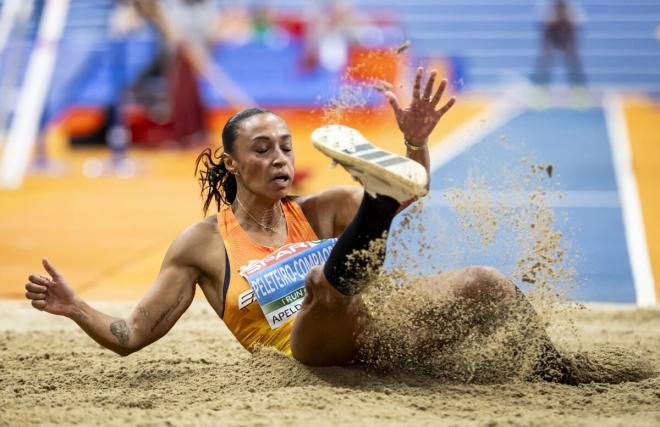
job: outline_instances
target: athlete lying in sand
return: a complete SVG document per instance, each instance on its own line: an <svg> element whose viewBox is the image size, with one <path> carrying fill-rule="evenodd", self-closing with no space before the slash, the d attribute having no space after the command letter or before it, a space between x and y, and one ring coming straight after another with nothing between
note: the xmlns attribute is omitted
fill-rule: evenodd
<svg viewBox="0 0 660 427"><path fill-rule="evenodd" d="M437 72L432 71L423 91L421 85L423 71L420 67L416 72L411 105L402 109L394 93L386 88L384 93L392 107L407 148L407 157L396 156L371 145L353 129L332 125L318 129L311 135L315 146L338 162L365 187L336 187L306 198L288 198L294 174L293 142L287 124L274 113L260 109L249 109L236 114L226 123L222 136L225 153L216 159L209 148L199 156L197 163L205 197L204 211L215 199L220 212L186 229L170 246L154 284L127 318L116 318L97 311L77 297L64 277L44 258L43 264L50 277L30 275L26 295L36 309L71 318L95 341L121 355L128 355L154 342L166 334L192 302L196 284L200 285L209 303L244 347L251 351L258 345L273 346L305 364L322 366L349 364L358 358L363 307L359 293L383 262L385 251L377 251L367 260L351 258L354 251L370 250L370 243L381 238L388 231L394 217L409 200L426 194L429 183L429 158L427 139L439 120L455 103L453 98L436 110L447 83L444 79L432 94ZM283 244L334 238L339 238L322 265L309 266L304 282L304 300L271 318L265 318L266 306L255 300L269 291L269 284L250 285L238 270L244 273L249 261L265 257ZM525 299L511 282L493 268L472 267L449 273L454 292L467 301L482 302L508 304ZM549 380L571 382L564 372L554 371ZM557 354L547 339L542 352ZM525 308L533 318L533 309L527 304ZM424 337L424 331L410 331Z"/></svg>

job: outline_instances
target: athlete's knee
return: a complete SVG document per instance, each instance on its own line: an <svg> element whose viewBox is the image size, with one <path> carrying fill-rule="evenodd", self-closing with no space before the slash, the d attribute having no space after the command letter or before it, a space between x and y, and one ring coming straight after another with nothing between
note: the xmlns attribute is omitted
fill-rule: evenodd
<svg viewBox="0 0 660 427"><path fill-rule="evenodd" d="M305 278L305 286L317 287L321 285L323 281L327 281L323 269L323 265L316 265L310 269Z"/></svg>
<svg viewBox="0 0 660 427"><path fill-rule="evenodd" d="M464 296L477 299L486 298L490 300L499 300L514 296L516 289L514 284L503 274L495 268L486 266L471 266L464 268L461 292Z"/></svg>
<svg viewBox="0 0 660 427"><path fill-rule="evenodd" d="M313 296L323 284L323 281L326 280L324 275L322 266L317 265L311 268L308 272L305 278L304 283L306 295Z"/></svg>
<svg viewBox="0 0 660 427"><path fill-rule="evenodd" d="M305 279L306 296L302 307L295 321L291 335L291 347L293 357L304 364L318 366L340 365L348 363L354 356L356 352L355 340L357 325L358 306L354 298L346 297L333 288L326 279L321 266L310 269Z"/></svg>
<svg viewBox="0 0 660 427"><path fill-rule="evenodd" d="M329 303L334 301L338 298L342 296L328 281L324 272L323 266L315 266L310 269L305 278L305 282L306 297L303 305L313 303L316 305Z"/></svg>
<svg viewBox="0 0 660 427"><path fill-rule="evenodd" d="M502 280L506 280L506 276L503 275L500 271L493 267L487 266L476 265L474 266L470 266L466 268L470 276L472 276L473 280L479 282L496 282Z"/></svg>

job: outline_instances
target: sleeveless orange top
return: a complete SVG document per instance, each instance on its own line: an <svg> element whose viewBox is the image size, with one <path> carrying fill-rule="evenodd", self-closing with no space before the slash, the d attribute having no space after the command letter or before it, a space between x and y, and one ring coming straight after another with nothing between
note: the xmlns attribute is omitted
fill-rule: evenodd
<svg viewBox="0 0 660 427"><path fill-rule="evenodd" d="M226 249L226 273L223 287L224 303L222 318L229 329L238 340L248 351L252 351L256 345L263 345L273 347L291 356L290 335L294 317L276 329L271 329L261 309L247 280L239 274L240 267L246 264L251 260L258 260L272 253L278 247L269 247L263 246L253 241L240 226L230 207L225 205L221 209L217 216L219 229ZM310 225L300 207L295 201L288 199L282 199L282 205L287 225L287 238L285 244L290 243L318 240L317 236Z"/></svg>

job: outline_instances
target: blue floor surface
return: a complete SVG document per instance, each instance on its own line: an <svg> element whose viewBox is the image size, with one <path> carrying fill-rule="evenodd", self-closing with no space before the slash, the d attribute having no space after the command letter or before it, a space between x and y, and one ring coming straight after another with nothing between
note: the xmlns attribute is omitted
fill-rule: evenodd
<svg viewBox="0 0 660 427"><path fill-rule="evenodd" d="M466 214L457 214L444 195L450 188L464 188L469 176L481 178L484 187L497 192L510 192L511 188L524 200L529 196L528 192L538 188L551 192L558 191L565 195L561 200L550 196L549 203L556 218L556 230L563 232L562 244L568 255L565 267L576 269L575 284L569 296L577 300L625 303L635 303L635 292L626 244L623 220L604 114L600 108L583 111L554 109L539 112L528 111L513 119L469 149L432 173L432 194L424 209L424 220L427 230L422 238L430 241L430 248L424 251L429 255L418 265L389 256L389 265L405 262L410 273L429 273L457 268L472 264L491 264L506 273L515 271L516 261L524 256L524 243L530 236L503 225L497 226L493 241L485 246L475 233L461 229L459 222ZM406 243L414 252L423 242L419 242L418 232L403 232L403 236L390 240L392 248ZM552 166L552 178L538 172L528 183L531 167L528 162ZM509 209L507 218L497 218L498 224L504 224L517 213ZM502 204L521 207L529 203L517 201ZM510 200L503 195L499 200Z"/></svg>

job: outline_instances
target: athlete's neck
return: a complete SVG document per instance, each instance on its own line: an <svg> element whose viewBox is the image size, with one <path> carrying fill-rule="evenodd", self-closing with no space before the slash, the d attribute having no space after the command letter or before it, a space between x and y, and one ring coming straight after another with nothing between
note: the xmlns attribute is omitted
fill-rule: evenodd
<svg viewBox="0 0 660 427"><path fill-rule="evenodd" d="M239 191L237 193L236 199L231 206L234 214L241 224L248 224L257 225L263 228L276 227L282 223L283 211L280 200L264 199L246 191Z"/></svg>

